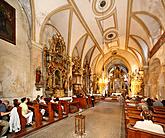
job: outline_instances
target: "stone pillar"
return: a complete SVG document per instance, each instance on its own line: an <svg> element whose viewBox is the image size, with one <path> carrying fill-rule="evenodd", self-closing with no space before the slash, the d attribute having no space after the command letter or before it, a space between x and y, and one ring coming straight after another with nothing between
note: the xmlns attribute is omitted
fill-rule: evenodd
<svg viewBox="0 0 165 138"><path fill-rule="evenodd" d="M144 80L143 78L144 84L144 95L142 96L149 96L150 94L150 85L148 81L149 77L149 66L143 66L144 72Z"/></svg>
<svg viewBox="0 0 165 138"><path fill-rule="evenodd" d="M69 86L73 84L71 82L72 80L72 66L73 62L72 64L72 58L70 57L69 56L70 64L68 78L69 85L68 86L68 96L73 96L73 86ZM71 89L70 90L70 88L71 88Z"/></svg>
<svg viewBox="0 0 165 138"><path fill-rule="evenodd" d="M37 92L35 84L36 74L36 69L37 67L41 67L42 77L43 75L43 64L42 55L43 47L42 45L37 43L33 41L32 42L32 46L30 50L31 55L30 59L31 57L30 62L31 60L30 64L31 62L31 85L32 97L35 98L36 98L37 95L43 95L43 90L42 88L38 91Z"/></svg>
<svg viewBox="0 0 165 138"><path fill-rule="evenodd" d="M165 63L163 66L162 64L161 71L161 72L159 76L158 83L158 98L161 99L165 99Z"/></svg>

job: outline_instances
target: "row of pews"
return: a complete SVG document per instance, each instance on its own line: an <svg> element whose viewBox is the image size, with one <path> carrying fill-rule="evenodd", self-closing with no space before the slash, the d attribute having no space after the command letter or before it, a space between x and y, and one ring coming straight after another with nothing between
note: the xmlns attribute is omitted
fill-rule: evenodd
<svg viewBox="0 0 165 138"><path fill-rule="evenodd" d="M132 127L135 125L136 121L140 121L143 120L142 116L140 115L142 111L143 110L137 107L138 103L129 103L125 102L124 107L125 124L125 130L127 138L165 138L165 135L152 132L145 130L139 129ZM152 120L153 122L161 125L162 126L163 126L165 132L165 107L153 107ZM134 106L129 106L129 104L136 105Z"/></svg>
<svg viewBox="0 0 165 138"><path fill-rule="evenodd" d="M86 109L91 107L92 105L91 98L90 96L87 98L73 98L73 100L72 102L61 100L57 103L51 103L48 99L47 102L46 100L47 104L30 103L29 102L28 107L32 112L33 110L34 118L34 124L32 127L32 129L27 131L26 125L27 123L26 118L22 115L22 111L21 107L19 107L17 108L20 119L21 127L21 132L20 130L17 134L16 132L13 137L20 137L32 132L50 124L63 119L67 117L69 113L73 113L78 112L80 108L82 109ZM46 117L49 119L45 120L48 122L44 124L43 123L43 117L40 111L41 109L45 109L46 112L48 116ZM55 116L55 110L58 114L58 117ZM62 106L64 107L62 110Z"/></svg>

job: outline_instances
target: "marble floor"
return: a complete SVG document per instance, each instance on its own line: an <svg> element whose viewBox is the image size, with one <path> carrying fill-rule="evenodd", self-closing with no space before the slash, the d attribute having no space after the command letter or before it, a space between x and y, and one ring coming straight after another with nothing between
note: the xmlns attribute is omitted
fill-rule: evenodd
<svg viewBox="0 0 165 138"><path fill-rule="evenodd" d="M75 127L74 125L75 117L74 119L75 114L73 114L69 115L69 117L65 119L50 125L32 133L25 136L23 137L26 138L125 138L124 130L123 115L122 106L117 102L99 102L95 107L87 109L81 113L86 116L86 132L82 137L75 134L74 131Z"/></svg>

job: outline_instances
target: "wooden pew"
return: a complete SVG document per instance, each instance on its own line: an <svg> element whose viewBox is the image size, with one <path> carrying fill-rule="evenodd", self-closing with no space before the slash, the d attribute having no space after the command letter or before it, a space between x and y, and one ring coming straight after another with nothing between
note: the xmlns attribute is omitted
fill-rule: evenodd
<svg viewBox="0 0 165 138"><path fill-rule="evenodd" d="M68 101L60 100L61 105L64 107L64 111L66 114L67 116L69 112L69 105Z"/></svg>
<svg viewBox="0 0 165 138"><path fill-rule="evenodd" d="M163 114L159 114L155 113L157 114L153 113L152 117L153 115L152 119L154 122L164 124L165 126L165 115Z"/></svg>
<svg viewBox="0 0 165 138"><path fill-rule="evenodd" d="M92 107L92 101L91 96L88 96L87 100L88 108L91 107Z"/></svg>
<svg viewBox="0 0 165 138"><path fill-rule="evenodd" d="M85 109L87 108L87 102L86 98L74 98L73 96L73 101L78 101L79 103L80 108Z"/></svg>
<svg viewBox="0 0 165 138"><path fill-rule="evenodd" d="M33 111L35 120L34 119L35 123L35 127L41 127L42 125L42 115L40 111L39 104L35 104L32 106L33 105L28 105L29 109L31 109Z"/></svg>
<svg viewBox="0 0 165 138"><path fill-rule="evenodd" d="M133 124L135 124L137 120L138 121L143 120L143 117L137 114L129 113L127 113L126 118L126 125L128 125L128 123Z"/></svg>
<svg viewBox="0 0 165 138"><path fill-rule="evenodd" d="M165 115L165 107L157 106L158 107L153 107L153 112L156 114L160 114Z"/></svg>
<svg viewBox="0 0 165 138"><path fill-rule="evenodd" d="M27 120L22 114L22 107L18 106L17 109L18 114L20 119L21 129L21 131L26 131L26 128Z"/></svg>
<svg viewBox="0 0 165 138"><path fill-rule="evenodd" d="M55 112L53 111L58 110L58 118L61 119L62 119L63 116L62 111L61 103L57 104L58 103L53 103L49 102L48 105L49 121L49 122L53 122L54 120L54 116Z"/></svg>
<svg viewBox="0 0 165 138"><path fill-rule="evenodd" d="M74 113L79 111L79 106L80 108L79 103L79 101L72 101L74 102L69 102L69 113ZM74 108L74 109L71 108L75 107Z"/></svg>
<svg viewBox="0 0 165 138"><path fill-rule="evenodd" d="M127 126L130 122L130 124L134 124L137 122L135 121L143 120L143 118L144 117L140 116L141 110L139 109L135 106L128 106L126 103L125 105L125 109L124 107L125 111L125 131L127 134Z"/></svg>
<svg viewBox="0 0 165 138"><path fill-rule="evenodd" d="M153 107L154 112L155 111L158 111L165 112L165 106L157 106Z"/></svg>
<svg viewBox="0 0 165 138"><path fill-rule="evenodd" d="M128 133L127 134L127 138L165 138L165 135L156 133L154 132L152 132L140 129L134 128L133 125L129 124L131 125L128 125L127 131Z"/></svg>

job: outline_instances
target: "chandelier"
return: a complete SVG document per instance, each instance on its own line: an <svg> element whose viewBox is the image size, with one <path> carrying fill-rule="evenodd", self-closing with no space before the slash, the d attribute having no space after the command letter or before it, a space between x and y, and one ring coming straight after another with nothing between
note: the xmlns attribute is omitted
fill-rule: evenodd
<svg viewBox="0 0 165 138"><path fill-rule="evenodd" d="M102 74L101 78L99 80L99 84L105 86L108 82L108 80L106 76L104 64L104 51L105 45L104 32L104 19L102 22L103 33L102 31L102 39L103 53L103 61ZM100 5L102 9L102 17L103 15L103 7L105 6L101 5ZM99 4L103 4L105 3L101 3ZM102 0L102 2L103 2L103 1Z"/></svg>

